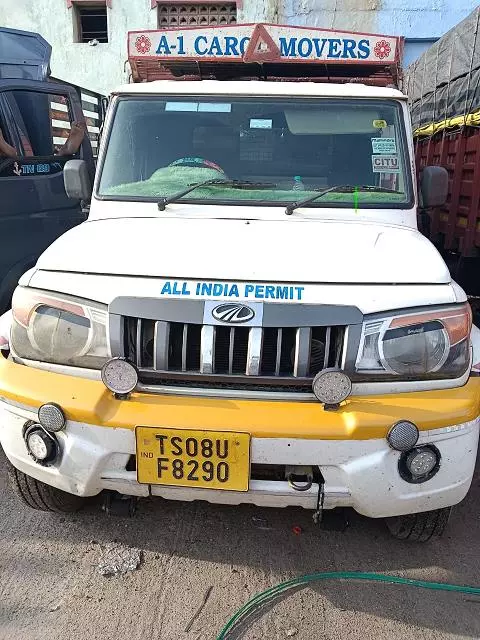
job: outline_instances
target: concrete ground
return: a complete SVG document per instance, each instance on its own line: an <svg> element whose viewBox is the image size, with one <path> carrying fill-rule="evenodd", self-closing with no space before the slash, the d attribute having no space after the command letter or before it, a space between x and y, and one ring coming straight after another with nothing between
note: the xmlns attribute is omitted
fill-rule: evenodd
<svg viewBox="0 0 480 640"><path fill-rule="evenodd" d="M426 545L413 545L392 540L381 523L350 514L350 525L344 532L323 530L312 525L310 513L297 509L276 510L148 500L141 503L134 519L107 517L95 503L86 511L68 518L29 510L18 503L8 487L3 454L0 454L0 640L213 640L231 615L255 593L292 577L319 571L373 571L421 579L474 585L480 583L480 515L480 473L476 478L468 499L455 510L446 535ZM293 638L297 640L374 639L401 638L405 640L480 638L480 597L448 594L391 585L363 583L331 582L309 586L276 603L260 619L254 619L241 637L245 640ZM113 541L143 550L142 565L135 571L106 578L97 569L104 548ZM188 630L184 631L208 594L207 602ZM294 525L303 528L299 536L292 532Z"/></svg>

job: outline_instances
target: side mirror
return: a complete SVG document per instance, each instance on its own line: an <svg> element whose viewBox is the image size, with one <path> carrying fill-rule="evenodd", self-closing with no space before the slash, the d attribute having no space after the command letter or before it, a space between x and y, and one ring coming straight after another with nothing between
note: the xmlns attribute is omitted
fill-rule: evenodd
<svg viewBox="0 0 480 640"><path fill-rule="evenodd" d="M75 160L69 160L65 163L63 173L65 190L68 197L74 199L89 201L92 193L92 188L87 163L83 160L73 159Z"/></svg>
<svg viewBox="0 0 480 640"><path fill-rule="evenodd" d="M448 182L449 178L447 170L443 167L439 166L426 166L421 173L420 188L423 208L429 208L441 206L446 203L448 194Z"/></svg>

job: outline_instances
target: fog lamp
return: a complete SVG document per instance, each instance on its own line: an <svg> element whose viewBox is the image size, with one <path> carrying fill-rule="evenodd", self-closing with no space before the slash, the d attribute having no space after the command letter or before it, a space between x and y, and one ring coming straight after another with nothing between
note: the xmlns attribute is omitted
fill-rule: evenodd
<svg viewBox="0 0 480 640"><path fill-rule="evenodd" d="M45 464L53 461L56 457L58 453L58 445L55 439L44 431L40 425L33 424L25 433L24 436L27 449L34 460L40 464Z"/></svg>
<svg viewBox="0 0 480 640"><path fill-rule="evenodd" d="M325 369L317 374L313 381L312 388L315 395L318 400L326 405L337 405L346 399L351 393L352 387L352 383L349 377L342 371L338 369Z"/></svg>
<svg viewBox="0 0 480 640"><path fill-rule="evenodd" d="M394 424L387 435L387 440L392 449L399 451L408 451L416 445L419 437L419 430L415 424L405 419Z"/></svg>
<svg viewBox="0 0 480 640"><path fill-rule="evenodd" d="M106 387L115 394L121 396L125 396L132 392L138 383L138 374L136 368L124 358L117 357L111 359L104 364L101 373L102 380Z"/></svg>
<svg viewBox="0 0 480 640"><path fill-rule="evenodd" d="M441 453L434 445L425 445L427 446L417 447L407 452L402 453L400 458L398 467L401 477L406 481L410 483L417 484L425 482L435 476L440 467Z"/></svg>
<svg viewBox="0 0 480 640"><path fill-rule="evenodd" d="M437 463L437 455L433 450L427 447L413 449L408 455L406 459L406 465L408 469L414 477L418 477L425 476L431 473Z"/></svg>
<svg viewBox="0 0 480 640"><path fill-rule="evenodd" d="M46 403L39 408L38 413L38 419L40 424L48 431L53 432L57 432L61 430L65 427L66 422L64 414L60 406L54 403Z"/></svg>

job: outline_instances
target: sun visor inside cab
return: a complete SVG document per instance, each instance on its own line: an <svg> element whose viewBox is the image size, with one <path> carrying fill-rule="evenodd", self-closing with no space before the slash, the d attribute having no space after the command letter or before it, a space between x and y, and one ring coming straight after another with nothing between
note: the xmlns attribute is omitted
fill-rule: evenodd
<svg viewBox="0 0 480 640"><path fill-rule="evenodd" d="M336 135L344 133L350 134L354 133L363 134L372 133L376 130L375 125L379 118L378 112L374 110L361 109L355 110L348 108L348 110L342 110L341 106L337 105L333 108L325 105L317 109L310 107L307 109L285 109L285 116L288 128L291 133L295 135L318 135L327 134Z"/></svg>

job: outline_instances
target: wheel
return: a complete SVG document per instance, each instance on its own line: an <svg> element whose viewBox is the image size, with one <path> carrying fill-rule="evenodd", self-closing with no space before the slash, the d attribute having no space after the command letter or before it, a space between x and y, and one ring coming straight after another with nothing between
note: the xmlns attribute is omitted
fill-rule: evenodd
<svg viewBox="0 0 480 640"><path fill-rule="evenodd" d="M66 513L72 513L81 509L86 504L86 499L63 491L46 484L31 477L18 470L8 462L8 473L11 485L18 498L26 505L34 509L47 512Z"/></svg>
<svg viewBox="0 0 480 640"><path fill-rule="evenodd" d="M391 534L398 539L416 542L426 542L435 536L441 536L447 526L452 508L450 507L432 511L410 514L402 516L391 517L386 519L386 524Z"/></svg>

